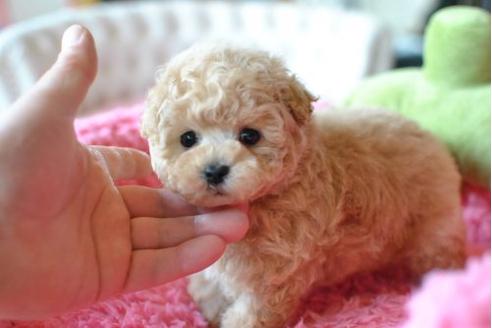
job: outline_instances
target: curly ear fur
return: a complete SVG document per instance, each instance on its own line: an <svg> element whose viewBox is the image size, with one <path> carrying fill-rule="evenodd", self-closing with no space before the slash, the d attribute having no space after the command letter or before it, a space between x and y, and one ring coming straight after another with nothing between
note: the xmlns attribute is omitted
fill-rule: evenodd
<svg viewBox="0 0 492 328"><path fill-rule="evenodd" d="M161 76L158 75L156 82L149 92L146 100L145 109L142 116L141 123L140 131L143 137L147 138L150 142L154 138L158 136L159 125L160 117L160 109L162 105L167 94L167 86L162 80Z"/></svg>
<svg viewBox="0 0 492 328"><path fill-rule="evenodd" d="M291 76L288 84L283 86L279 90L279 96L278 94L279 101L283 103L289 110L294 119L298 124L302 126L310 119L312 111L313 111L312 102L317 100L297 79L294 75Z"/></svg>

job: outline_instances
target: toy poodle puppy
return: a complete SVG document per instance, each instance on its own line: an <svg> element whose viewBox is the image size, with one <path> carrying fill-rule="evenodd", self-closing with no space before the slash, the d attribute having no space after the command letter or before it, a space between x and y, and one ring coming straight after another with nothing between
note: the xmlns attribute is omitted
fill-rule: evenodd
<svg viewBox="0 0 492 328"><path fill-rule="evenodd" d="M142 119L142 133L149 141L153 168L166 186L196 206L211 207L249 203L250 229L244 240L228 247L224 256L208 269L191 277L189 291L212 324L227 328L280 327L290 319L301 299L315 286L337 283L355 273L379 270L391 265L403 266L417 276L433 268L457 268L464 264L464 225L461 218L460 195L460 177L455 164L444 146L413 123L395 114L379 110L345 110L329 109L312 112L313 97L279 59L264 52L220 45L192 47L169 62L160 74L148 97L148 105Z"/></svg>

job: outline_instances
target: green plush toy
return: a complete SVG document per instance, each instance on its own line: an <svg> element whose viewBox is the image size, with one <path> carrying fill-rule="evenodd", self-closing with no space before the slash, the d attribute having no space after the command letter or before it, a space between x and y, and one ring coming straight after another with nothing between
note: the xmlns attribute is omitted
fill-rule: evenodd
<svg viewBox="0 0 492 328"><path fill-rule="evenodd" d="M399 69L370 78L363 82L348 99L348 106L381 107L396 111L416 121L424 128L432 132L447 144L455 157L465 181L483 186L490 187L490 108L491 104L490 73L490 14L483 10L471 7L456 6L446 8L434 14L426 30L423 68Z"/></svg>

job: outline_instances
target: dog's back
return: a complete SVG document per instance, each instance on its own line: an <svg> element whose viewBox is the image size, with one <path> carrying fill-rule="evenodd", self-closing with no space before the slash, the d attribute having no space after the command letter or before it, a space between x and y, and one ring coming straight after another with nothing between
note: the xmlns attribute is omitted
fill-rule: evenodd
<svg viewBox="0 0 492 328"><path fill-rule="evenodd" d="M461 218L460 197L460 176L453 159L445 147L428 133L420 129L416 124L401 117L397 114L378 110L327 109L315 113L314 118L319 134L320 144L328 162L334 164L336 178L340 184L342 220L339 224L342 236L340 244L340 257L351 259L355 271L360 270L361 263L357 263L358 259L364 263L380 265L382 261L403 263L417 276L435 267L445 268L462 266L465 258L464 245L464 224ZM353 250L353 256L346 255Z"/></svg>

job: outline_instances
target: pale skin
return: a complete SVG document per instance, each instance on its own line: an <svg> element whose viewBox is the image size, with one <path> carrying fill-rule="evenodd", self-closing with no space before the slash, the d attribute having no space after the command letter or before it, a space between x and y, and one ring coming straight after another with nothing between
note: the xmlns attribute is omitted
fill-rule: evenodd
<svg viewBox="0 0 492 328"><path fill-rule="evenodd" d="M223 253L227 244L242 239L248 228L248 219L243 210L230 209L204 214L168 191L138 186L116 187L113 179L145 177L152 173L147 155L135 150L85 146L76 141L73 124L77 110L96 74L97 58L92 37L88 31L79 26L73 26L64 33L61 52L54 66L46 72L33 88L0 116L0 319L40 319L82 307L118 294L143 289L168 282L205 268L217 260Z"/></svg>

